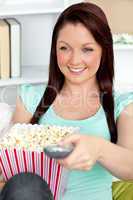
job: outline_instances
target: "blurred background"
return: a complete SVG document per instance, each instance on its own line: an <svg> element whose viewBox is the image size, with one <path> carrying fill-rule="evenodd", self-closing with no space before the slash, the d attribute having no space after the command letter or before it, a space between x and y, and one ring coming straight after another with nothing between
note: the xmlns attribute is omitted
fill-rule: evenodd
<svg viewBox="0 0 133 200"><path fill-rule="evenodd" d="M57 18L62 11L68 6L75 3L82 2L78 0L22 0L0 0L0 18L14 18L20 23L21 27L20 54L21 52L20 67L21 73L20 77L15 77L17 78L10 77L7 79L0 79L0 102L7 103L11 105L15 105L15 101L16 97L20 84L29 83L35 84L46 83L48 78L48 74L49 58L51 41L52 31ZM115 81L114 79L115 90L118 90L122 92L133 91L133 0L90 0L90 2L95 3L103 9L107 16L113 35L114 43L115 65Z"/></svg>
<svg viewBox="0 0 133 200"><path fill-rule="evenodd" d="M133 34L133 27L132 23L133 17L133 1L131 0L96 0L91 0L88 2L90 2L94 3L98 5L104 10L107 17L113 33L126 33ZM87 3L87 0L86 1Z"/></svg>

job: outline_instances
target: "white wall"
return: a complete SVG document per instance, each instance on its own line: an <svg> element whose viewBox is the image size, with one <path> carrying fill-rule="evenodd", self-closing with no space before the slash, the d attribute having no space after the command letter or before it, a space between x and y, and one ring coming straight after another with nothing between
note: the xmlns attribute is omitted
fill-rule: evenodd
<svg viewBox="0 0 133 200"><path fill-rule="evenodd" d="M133 48L131 49L125 49L125 50L123 49L115 50L115 73L116 87L118 90L125 91L133 91Z"/></svg>
<svg viewBox="0 0 133 200"><path fill-rule="evenodd" d="M52 34L53 26L57 17L57 14L41 14L39 15L19 16L16 18L21 22L22 30L22 65L47 65L49 62L49 55L51 42L51 38Z"/></svg>

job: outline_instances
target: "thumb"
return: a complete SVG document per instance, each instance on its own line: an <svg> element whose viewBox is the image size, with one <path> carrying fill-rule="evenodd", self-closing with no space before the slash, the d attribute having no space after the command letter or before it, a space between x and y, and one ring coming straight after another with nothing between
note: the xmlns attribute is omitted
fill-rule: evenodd
<svg viewBox="0 0 133 200"><path fill-rule="evenodd" d="M67 136L57 143L62 146L65 145L72 145L70 144L76 145L78 142L80 138L80 135L78 134L72 134L68 136Z"/></svg>

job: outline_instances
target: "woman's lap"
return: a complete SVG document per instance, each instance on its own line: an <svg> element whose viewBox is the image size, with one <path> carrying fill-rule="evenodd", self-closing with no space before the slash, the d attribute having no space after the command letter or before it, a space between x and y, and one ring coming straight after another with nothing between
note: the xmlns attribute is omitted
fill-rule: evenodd
<svg viewBox="0 0 133 200"><path fill-rule="evenodd" d="M53 196L47 184L40 176L32 174L33 173L22 173L18 175L16 175L7 181L7 182L3 188L0 195L0 200L44 200L53 200ZM133 182L120 181L118 182L114 182L112 187L113 191L113 200L132 200L133 198Z"/></svg>
<svg viewBox="0 0 133 200"><path fill-rule="evenodd" d="M1 192L0 196L0 200L31 200L29 199L36 200L53 200L53 197L51 192L47 184L40 176L32 174L33 173L22 173L18 175L16 175L7 181L7 182Z"/></svg>

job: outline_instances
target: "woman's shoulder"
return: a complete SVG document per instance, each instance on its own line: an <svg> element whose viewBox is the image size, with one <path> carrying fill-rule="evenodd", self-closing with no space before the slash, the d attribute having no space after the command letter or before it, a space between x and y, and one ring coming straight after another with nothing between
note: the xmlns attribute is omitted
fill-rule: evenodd
<svg viewBox="0 0 133 200"><path fill-rule="evenodd" d="M24 105L29 112L34 113L34 112L42 97L45 90L46 86L45 84L23 84L22 86L21 84L18 90L18 94L20 97Z"/></svg>
<svg viewBox="0 0 133 200"><path fill-rule="evenodd" d="M46 85L42 84L24 84L20 85L19 89L21 92L30 93L36 93L38 95L42 95L42 92L43 94L45 87L46 89Z"/></svg>
<svg viewBox="0 0 133 200"><path fill-rule="evenodd" d="M114 109L115 113L115 117L118 118L120 114L124 109L124 108L130 104L131 103L133 103L133 91L125 91L127 92L123 91L114 91L114 102L115 106Z"/></svg>

